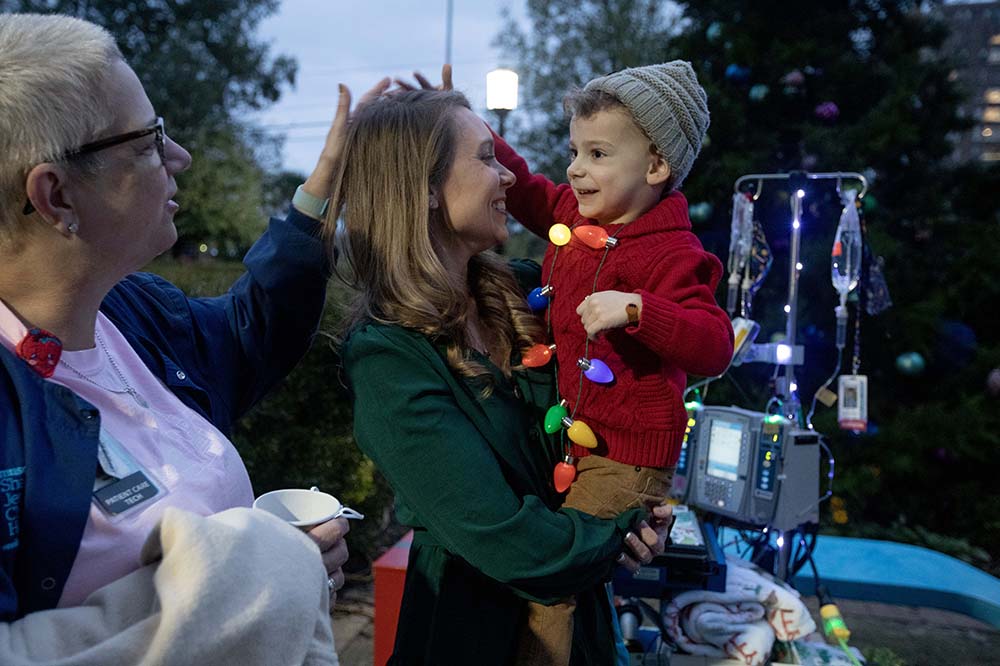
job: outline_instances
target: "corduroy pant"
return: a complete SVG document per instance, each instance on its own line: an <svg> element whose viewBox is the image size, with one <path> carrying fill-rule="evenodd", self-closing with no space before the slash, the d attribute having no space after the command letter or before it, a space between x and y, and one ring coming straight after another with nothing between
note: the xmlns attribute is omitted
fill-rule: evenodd
<svg viewBox="0 0 1000 666"><path fill-rule="evenodd" d="M580 459L577 464L577 477L571 486L563 506L581 511L605 519L612 518L629 509L644 506L650 508L664 503L672 484L675 467L662 468L642 467L620 463L597 455L590 455ZM527 615L519 640L517 666L568 666L571 657L575 600L571 597L551 606L529 602Z"/></svg>

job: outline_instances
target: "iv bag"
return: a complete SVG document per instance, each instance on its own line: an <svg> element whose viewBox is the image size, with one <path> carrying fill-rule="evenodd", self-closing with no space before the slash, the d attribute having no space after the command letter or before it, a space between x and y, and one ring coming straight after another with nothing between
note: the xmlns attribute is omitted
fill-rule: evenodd
<svg viewBox="0 0 1000 666"><path fill-rule="evenodd" d="M742 271L749 257L753 238L753 202L750 196L737 192L733 197L733 214L731 226L731 235L729 252L728 269L730 273L738 273Z"/></svg>
<svg viewBox="0 0 1000 666"><path fill-rule="evenodd" d="M843 298L856 287L860 279L862 255L862 239L859 218L856 206L856 190L847 190L842 195L843 208L831 252L831 275L833 287Z"/></svg>

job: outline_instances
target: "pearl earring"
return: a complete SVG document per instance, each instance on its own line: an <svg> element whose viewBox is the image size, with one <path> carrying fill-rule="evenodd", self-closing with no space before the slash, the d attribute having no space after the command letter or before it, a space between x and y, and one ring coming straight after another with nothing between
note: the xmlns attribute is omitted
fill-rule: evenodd
<svg viewBox="0 0 1000 666"><path fill-rule="evenodd" d="M72 222L67 225L67 231L71 234L75 234L79 231L79 226L77 222Z"/></svg>

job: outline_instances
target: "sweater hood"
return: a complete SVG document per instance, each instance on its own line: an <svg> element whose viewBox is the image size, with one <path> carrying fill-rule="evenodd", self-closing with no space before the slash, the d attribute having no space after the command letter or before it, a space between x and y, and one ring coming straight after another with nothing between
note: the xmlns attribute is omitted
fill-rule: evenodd
<svg viewBox="0 0 1000 666"><path fill-rule="evenodd" d="M684 195L679 191L675 190L659 202L651 209L631 222L626 224L615 233L615 229L620 225L612 225L606 230L618 238L631 238L664 231L691 231L692 227L688 210L688 203ZM587 221L594 223L591 219Z"/></svg>

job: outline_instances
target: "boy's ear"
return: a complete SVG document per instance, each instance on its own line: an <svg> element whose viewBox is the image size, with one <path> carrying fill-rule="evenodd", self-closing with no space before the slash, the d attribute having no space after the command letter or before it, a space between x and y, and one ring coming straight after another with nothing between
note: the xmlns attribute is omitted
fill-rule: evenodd
<svg viewBox="0 0 1000 666"><path fill-rule="evenodd" d="M665 159L653 148L649 166L646 176L647 185L655 186L665 184L671 176L671 168Z"/></svg>

